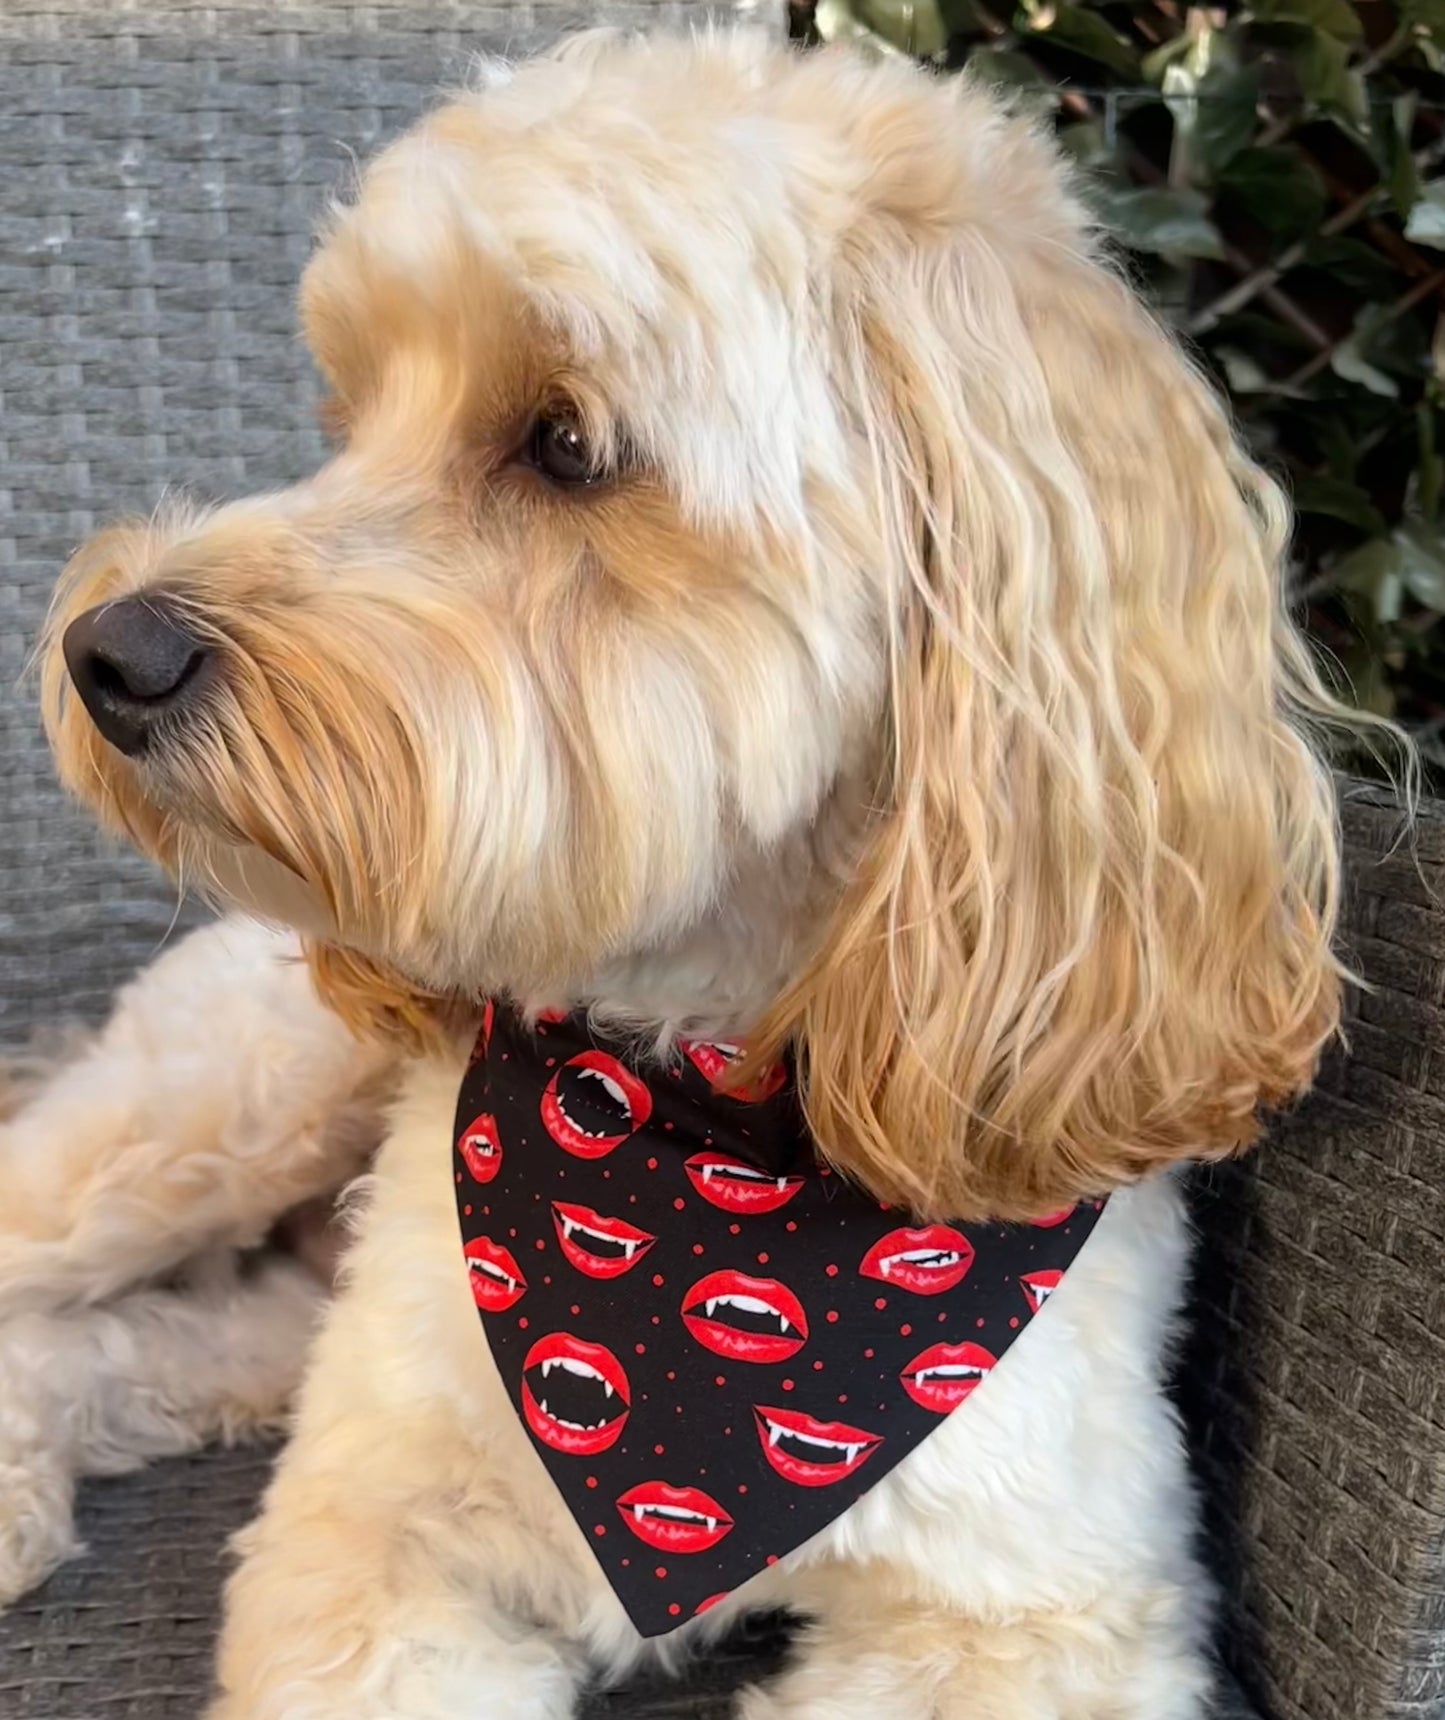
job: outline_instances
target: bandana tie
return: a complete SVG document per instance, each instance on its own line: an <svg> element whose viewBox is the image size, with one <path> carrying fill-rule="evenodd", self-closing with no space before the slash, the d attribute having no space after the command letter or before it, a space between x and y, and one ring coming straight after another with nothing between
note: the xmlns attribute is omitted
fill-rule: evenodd
<svg viewBox="0 0 1445 1720"><path fill-rule="evenodd" d="M469 1281L495 1363L530 1438L637 1630L649 1638L672 1630L826 1527L979 1390L1052 1293L1092 1231L1104 1203L1087 1202L1033 1225L912 1225L819 1163L784 1068L742 1092L719 1091L737 1047L684 1041L673 1066L640 1062L589 1027L585 1014L544 1017L531 1030L511 1008L490 1005L459 1098L455 1134L457 1201Z"/></svg>

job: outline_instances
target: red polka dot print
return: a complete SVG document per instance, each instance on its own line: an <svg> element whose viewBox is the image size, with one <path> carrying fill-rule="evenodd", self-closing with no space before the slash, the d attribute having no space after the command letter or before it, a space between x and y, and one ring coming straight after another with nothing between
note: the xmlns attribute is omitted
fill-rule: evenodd
<svg viewBox="0 0 1445 1720"><path fill-rule="evenodd" d="M527 1434L638 1631L658 1637L698 1614L827 1525L987 1384L1017 1335L1046 1310L1099 1215L1088 1202L1048 1226L913 1223L906 1211L884 1209L815 1161L786 1071L748 1091L732 1091L725 1077L739 1050L728 1043L684 1043L670 1063L592 1031L583 1016L548 1017L545 1044L509 1007L497 1006L458 1095L454 1161L460 1241L490 1351Z"/></svg>

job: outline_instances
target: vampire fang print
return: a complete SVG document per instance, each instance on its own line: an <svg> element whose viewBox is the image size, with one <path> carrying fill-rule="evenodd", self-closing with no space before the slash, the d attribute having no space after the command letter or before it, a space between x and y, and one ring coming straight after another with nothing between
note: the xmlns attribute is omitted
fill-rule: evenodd
<svg viewBox="0 0 1445 1720"><path fill-rule="evenodd" d="M919 1295L936 1295L957 1288L972 1267L975 1252L972 1243L961 1232L946 1225L935 1224L923 1229L895 1229L869 1247L858 1270L865 1276Z"/></svg>
<svg viewBox="0 0 1445 1720"><path fill-rule="evenodd" d="M501 1167L503 1155L495 1117L483 1113L475 1118L459 1138L459 1150L467 1169L474 1181L480 1184L490 1183L497 1175Z"/></svg>
<svg viewBox="0 0 1445 1720"><path fill-rule="evenodd" d="M682 1309L683 1320L692 1336L711 1351L737 1361L776 1362L788 1360L802 1349L808 1339L808 1323L800 1302L788 1288L775 1280L754 1278L730 1269L706 1275L687 1292Z"/></svg>
<svg viewBox="0 0 1445 1720"><path fill-rule="evenodd" d="M803 1177L795 1175L771 1176L757 1166L715 1151L698 1153L687 1160L684 1167L695 1191L713 1205L734 1213L755 1214L775 1211L794 1197L803 1186Z"/></svg>
<svg viewBox="0 0 1445 1720"><path fill-rule="evenodd" d="M464 1254L468 1267L472 1293L477 1307L489 1313L501 1313L514 1306L527 1289L525 1277L510 1251L483 1235L466 1244Z"/></svg>
<svg viewBox="0 0 1445 1720"><path fill-rule="evenodd" d="M1024 1274L1019 1281L1032 1313L1037 1314L1047 1300L1059 1287L1063 1279L1063 1272L1057 1269L1036 1271Z"/></svg>
<svg viewBox="0 0 1445 1720"><path fill-rule="evenodd" d="M591 1049L571 1059L550 1080L541 1099L541 1116L548 1132L560 1147L580 1158L600 1158L614 1151L648 1120L653 1103L647 1085L626 1071L616 1057Z"/></svg>
<svg viewBox="0 0 1445 1720"><path fill-rule="evenodd" d="M742 1058L743 1048L729 1042L711 1042L682 1040L681 1049L694 1066L717 1092L740 1103L753 1104L760 1103L776 1094L786 1082L787 1072L780 1064L764 1070L753 1082L736 1085L729 1080L732 1071Z"/></svg>
<svg viewBox="0 0 1445 1720"><path fill-rule="evenodd" d="M639 1539L658 1551L685 1554L709 1551L735 1526L726 1510L704 1491L695 1487L676 1488L658 1480L640 1484L622 1495L616 1502L626 1524Z"/></svg>
<svg viewBox="0 0 1445 1720"><path fill-rule="evenodd" d="M900 1376L904 1388L915 1403L941 1414L950 1413L962 1403L992 1370L997 1358L977 1343L966 1342L961 1344L936 1343L922 1351L905 1366Z"/></svg>
<svg viewBox="0 0 1445 1720"><path fill-rule="evenodd" d="M1062 1282L1102 1210L1091 1201L1034 1225L910 1224L822 1167L807 1135L786 1068L740 1091L729 1081L745 1048L722 1040L685 1042L672 1060L649 1061L594 1033L583 1016L547 1011L529 1025L508 1005L488 1009L458 1101L454 1164L464 1277L494 1363L534 1448L639 1632L656 1637L698 1615L833 1520L979 1392Z"/></svg>
<svg viewBox="0 0 1445 1720"><path fill-rule="evenodd" d="M766 1458L775 1471L789 1481L807 1487L829 1486L852 1475L882 1443L882 1437L838 1421L824 1422L793 1409L758 1407L754 1411L758 1433Z"/></svg>
<svg viewBox="0 0 1445 1720"><path fill-rule="evenodd" d="M624 1428L631 1404L628 1377L614 1354L602 1345L586 1342L565 1333L556 1333L533 1344L522 1364L522 1400L524 1417L533 1434L554 1450L574 1456L594 1456L615 1443Z"/></svg>
<svg viewBox="0 0 1445 1720"><path fill-rule="evenodd" d="M583 1205L553 1201L552 1206L553 1219L563 1255L574 1268L592 1278L615 1278L629 1271L642 1260L656 1241L656 1237L618 1217L606 1217Z"/></svg>

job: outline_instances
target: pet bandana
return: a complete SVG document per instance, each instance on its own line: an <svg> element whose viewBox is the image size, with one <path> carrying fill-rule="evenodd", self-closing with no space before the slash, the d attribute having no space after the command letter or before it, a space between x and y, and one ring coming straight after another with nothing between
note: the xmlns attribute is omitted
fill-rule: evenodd
<svg viewBox="0 0 1445 1720"><path fill-rule="evenodd" d="M975 1392L1062 1280L1103 1210L1092 1201L1033 1225L910 1225L818 1162L784 1069L747 1091L718 1091L737 1048L685 1041L673 1067L640 1064L589 1028L585 1015L543 1018L532 1031L510 1008L489 1006L456 1113L456 1193L470 1286L498 1369L532 1442L640 1634L659 1636L699 1613L836 1519Z"/></svg>

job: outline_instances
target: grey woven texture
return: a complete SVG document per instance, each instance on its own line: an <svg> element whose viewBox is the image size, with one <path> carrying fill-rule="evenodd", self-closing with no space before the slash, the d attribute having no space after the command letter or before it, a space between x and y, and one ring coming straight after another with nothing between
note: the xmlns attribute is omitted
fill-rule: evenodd
<svg viewBox="0 0 1445 1720"><path fill-rule="evenodd" d="M62 1015L96 1016L115 983L152 955L173 922L174 891L141 862L110 849L58 795L29 689L18 686L58 569L83 535L118 512L149 512L168 487L220 499L296 480L321 459L313 373L295 336L292 297L319 207L352 163L414 118L441 86L461 82L476 51L522 53L580 25L678 26L716 12L781 23L782 0L704 4L675 0L536 1L506 6L427 0L406 4L194 4L163 0L0 0L0 1045L22 1041L36 1023Z"/></svg>
<svg viewBox="0 0 1445 1720"><path fill-rule="evenodd" d="M270 1463L270 1453L254 1449L206 1454L84 1489L77 1527L89 1552L0 1620L0 1716L5 1720L194 1720L210 1684L216 1613L227 1539L252 1516Z"/></svg>
<svg viewBox="0 0 1445 1720"><path fill-rule="evenodd" d="M214 1641L228 1537L253 1515L273 1457L269 1449L247 1448L172 1461L123 1480L96 1483L83 1491L78 1528L90 1549L85 1559L62 1570L40 1591L0 1620L0 1720L195 1720L211 1691ZM763 1677L781 1663L787 1641L778 1621L762 1619L676 1682L635 1685L624 1691L594 1692L579 1706L578 1720L727 1720L732 1692L745 1677Z"/></svg>
<svg viewBox="0 0 1445 1720"><path fill-rule="evenodd" d="M1263 1710L1281 1720L1441 1720L1445 1715L1445 908L1445 807L1422 809L1416 854L1396 846L1401 816L1389 795L1357 788L1343 815L1351 866L1346 935L1357 967L1374 989L1353 1001L1349 1056L1332 1056L1313 1098L1274 1129L1268 1148L1243 1163L1211 1174L1199 1207L1204 1232L1195 1337L1186 1384L1211 1495L1214 1532L1231 1604L1225 1648Z"/></svg>

